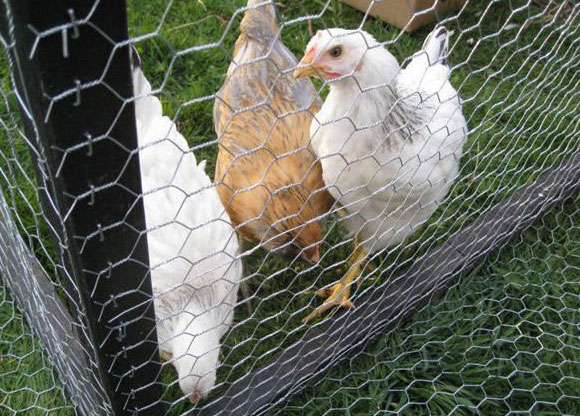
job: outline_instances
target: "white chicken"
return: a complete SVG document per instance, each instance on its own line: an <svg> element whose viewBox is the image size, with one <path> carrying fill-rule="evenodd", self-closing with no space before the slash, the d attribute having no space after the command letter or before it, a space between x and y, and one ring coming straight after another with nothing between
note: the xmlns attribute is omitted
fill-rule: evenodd
<svg viewBox="0 0 580 416"><path fill-rule="evenodd" d="M405 69L401 69L395 57L369 34L361 30L330 29L318 32L308 44L305 55L294 73L295 77L318 76L330 84L328 97L311 124L311 144L322 164L325 184L332 195L344 208L347 214L344 219L346 227L356 235L350 270L333 287L320 293L328 299L304 320L309 320L336 306L352 307L350 300L350 285L359 278L368 255L400 243L431 217L441 202L458 174L458 166L468 130L457 91L449 83L450 70L446 61L448 50L448 31L440 26L428 36L421 51L417 52Z"/></svg>
<svg viewBox="0 0 580 416"><path fill-rule="evenodd" d="M143 197L147 228L147 235L159 346L162 353L171 359L178 373L180 387L193 403L206 395L215 383L220 351L220 340L231 326L242 269L237 238L215 188L204 170L205 161L198 165L184 138L169 118L163 115L160 101L151 94L151 86L142 73L137 53L133 50L133 80Z"/></svg>

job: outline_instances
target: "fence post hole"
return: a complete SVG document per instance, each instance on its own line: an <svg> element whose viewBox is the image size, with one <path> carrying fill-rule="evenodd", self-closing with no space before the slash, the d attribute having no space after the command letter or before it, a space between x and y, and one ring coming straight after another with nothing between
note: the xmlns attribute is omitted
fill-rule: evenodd
<svg viewBox="0 0 580 416"><path fill-rule="evenodd" d="M70 311L84 317L87 328L87 341L92 346L98 374L107 392L115 415L164 414L164 406L161 402L162 387L158 381L160 370L145 229L145 220L142 202L134 108L131 102L132 90L125 0L5 0L2 8L3 36L12 45L9 49L27 135L33 142L31 152L43 198L44 209L56 234L65 275L71 277L79 292L79 311Z"/></svg>

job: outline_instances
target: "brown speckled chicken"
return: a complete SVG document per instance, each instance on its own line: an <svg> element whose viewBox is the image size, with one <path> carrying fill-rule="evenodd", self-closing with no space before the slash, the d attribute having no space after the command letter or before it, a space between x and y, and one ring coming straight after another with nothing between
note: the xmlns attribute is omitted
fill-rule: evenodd
<svg viewBox="0 0 580 416"><path fill-rule="evenodd" d="M241 33L235 45L232 61L228 69L226 80L217 95L214 106L214 123L219 142L219 150L215 179L221 199L235 225L246 239L260 243L268 250L292 258L299 257L310 264L319 261L322 232L319 217L328 211L333 199L324 189L321 166L310 147L309 130L313 114L319 110L321 103L312 84L307 80L295 80L292 75L298 61L280 40L273 3L263 0L248 0L248 8L240 25Z"/></svg>

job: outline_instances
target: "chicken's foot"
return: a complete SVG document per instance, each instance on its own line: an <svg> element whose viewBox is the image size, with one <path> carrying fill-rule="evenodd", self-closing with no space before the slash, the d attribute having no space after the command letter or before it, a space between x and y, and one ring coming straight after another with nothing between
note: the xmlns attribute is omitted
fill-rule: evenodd
<svg viewBox="0 0 580 416"><path fill-rule="evenodd" d="M339 282L335 283L332 287L322 289L317 292L318 297L319 296L328 298L317 308L302 320L304 324L323 314L328 310L337 306L341 306L348 309L353 308L354 304L349 300L351 292L352 283L360 280L360 275L363 269L363 265L367 257L367 255L358 244L358 239L357 244L350 262L351 266L348 271Z"/></svg>
<svg viewBox="0 0 580 416"><path fill-rule="evenodd" d="M361 250L360 245L360 240L357 234L354 238L355 249L353 252L346 265L343 265L336 269L335 274L342 275L348 272L348 271L356 261L356 257ZM365 254L360 261L361 261L361 268L366 270L371 274L376 271L376 267L372 265ZM323 289L318 290L316 294L321 297L329 297L331 293L331 286ZM361 284L363 279L357 279L357 289Z"/></svg>

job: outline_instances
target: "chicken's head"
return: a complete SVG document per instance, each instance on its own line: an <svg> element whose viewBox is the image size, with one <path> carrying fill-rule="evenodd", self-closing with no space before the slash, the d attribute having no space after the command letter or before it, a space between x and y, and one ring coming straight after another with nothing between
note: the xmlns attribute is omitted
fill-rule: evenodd
<svg viewBox="0 0 580 416"><path fill-rule="evenodd" d="M327 81L333 80L339 81L354 77L358 79L375 76L377 68L382 72L393 72L392 77L397 74L399 67L395 57L388 52L373 36L362 30L349 30L338 28L334 28L319 31L308 43L305 54L294 72L294 78L300 78L310 76L317 77Z"/></svg>
<svg viewBox="0 0 580 416"><path fill-rule="evenodd" d="M188 308L175 319L174 337L166 341L172 345L168 349L172 350L172 363L178 374L180 388L193 404L206 397L215 384L217 367L219 366L220 340L221 330L219 322L221 315L218 309L221 307L214 307L198 315L194 308L189 312ZM192 305L198 303L202 306L205 305L193 298L188 302Z"/></svg>

